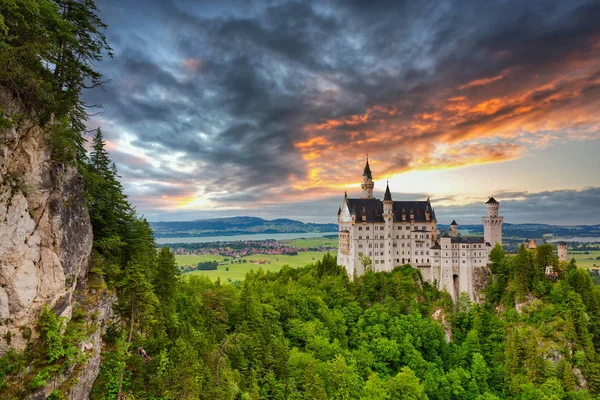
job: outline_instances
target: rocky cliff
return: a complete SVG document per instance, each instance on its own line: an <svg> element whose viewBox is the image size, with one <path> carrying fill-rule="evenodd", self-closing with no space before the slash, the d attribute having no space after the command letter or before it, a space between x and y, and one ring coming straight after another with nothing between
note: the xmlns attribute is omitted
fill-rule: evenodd
<svg viewBox="0 0 600 400"><path fill-rule="evenodd" d="M45 304L51 307L58 315L70 318L76 302L81 302L88 291L87 278L90 266L93 236L83 189L83 180L74 167L57 164L52 160L47 131L24 120L9 129L0 129L0 321L0 355L12 348L22 352L29 340L36 340L35 322ZM98 297L99 301L87 310L95 313L98 328L83 345L91 356L87 358L89 366L80 369L78 373L84 376L96 373L99 362L100 332L110 313L111 296L104 295ZM4 109L4 115L15 116L21 111L5 93L0 93L0 104ZM74 398L86 398L85 386ZM91 386L94 377L87 376L87 385Z"/></svg>

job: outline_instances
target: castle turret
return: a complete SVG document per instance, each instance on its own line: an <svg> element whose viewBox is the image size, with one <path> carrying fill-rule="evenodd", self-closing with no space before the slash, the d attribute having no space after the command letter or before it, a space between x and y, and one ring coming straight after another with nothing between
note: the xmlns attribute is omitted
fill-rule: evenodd
<svg viewBox="0 0 600 400"><path fill-rule="evenodd" d="M561 242L557 244L557 248L559 261L564 262L568 261L568 247L566 243L565 242Z"/></svg>
<svg viewBox="0 0 600 400"><path fill-rule="evenodd" d="M383 211L382 215L385 223L384 233L385 231L385 242L384 246L385 252L385 258L384 263L386 271L390 271L394 268L393 239L394 220L393 211L393 202L388 182L386 189L383 202Z"/></svg>
<svg viewBox="0 0 600 400"><path fill-rule="evenodd" d="M362 178L361 188L362 190L362 199L374 199L373 194L374 184L368 160L368 156L366 162Z"/></svg>
<svg viewBox="0 0 600 400"><path fill-rule="evenodd" d="M458 225L456 221L454 219L450 225L450 230L449 234L451 237L455 237L458 236Z"/></svg>
<svg viewBox="0 0 600 400"><path fill-rule="evenodd" d="M486 217L483 217L484 233L484 238L485 242L490 244L493 247L498 243L502 244L502 231L503 217L498 216L499 206L499 202L495 200L493 196L490 196L489 200L486 203L488 212Z"/></svg>

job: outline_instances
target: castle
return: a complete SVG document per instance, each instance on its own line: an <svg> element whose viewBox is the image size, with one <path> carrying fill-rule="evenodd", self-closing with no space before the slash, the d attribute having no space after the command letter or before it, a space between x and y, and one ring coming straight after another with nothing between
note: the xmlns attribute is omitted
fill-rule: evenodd
<svg viewBox="0 0 600 400"><path fill-rule="evenodd" d="M345 267L349 276L359 276L365 272L366 256L371 260L373 271L390 271L397 266L408 264L419 269L424 279L430 282L437 282L438 288L447 291L456 300L461 292L467 292L472 300L478 295L475 289L476 275L487 266L491 249L498 243L502 244L502 231L503 217L498 216L499 204L492 196L487 202L487 215L483 218L484 236L464 236L459 233L457 222L453 220L448 231L438 231L436 215L429 199L422 201L394 201L387 185L383 201L373 197L374 182L367 158L361 182L362 196L358 199L350 199L345 195L343 203L338 211L339 239L337 263Z"/></svg>

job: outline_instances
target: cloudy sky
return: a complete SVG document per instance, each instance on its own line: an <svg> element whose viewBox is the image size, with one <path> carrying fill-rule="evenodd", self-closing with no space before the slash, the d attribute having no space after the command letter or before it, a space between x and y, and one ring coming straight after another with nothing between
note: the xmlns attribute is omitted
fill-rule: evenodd
<svg viewBox="0 0 600 400"><path fill-rule="evenodd" d="M268 218L289 217L305 221L334 222L345 190L356 197L367 152L380 196L388 178L394 199L424 199L431 196L440 224L455 218L462 223L479 223L488 195L496 195L506 222L600 223L600 3L594 0L466 1L382 0L269 1L181 0L96 0L102 17L109 26L107 34L115 56L98 64L109 83L104 89L86 93L87 102L103 104L105 110L90 121L90 128L101 126L132 203L151 220L179 220L248 214Z"/></svg>

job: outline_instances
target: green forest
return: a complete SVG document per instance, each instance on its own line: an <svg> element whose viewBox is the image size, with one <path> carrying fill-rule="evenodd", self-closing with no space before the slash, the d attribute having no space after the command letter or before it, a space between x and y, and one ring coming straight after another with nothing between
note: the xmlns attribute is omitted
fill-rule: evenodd
<svg viewBox="0 0 600 400"><path fill-rule="evenodd" d="M56 163L75 165L83 176L94 238L93 263L89 279L93 284L86 301L91 302L104 295L116 295L116 320L103 335L104 348L99 375L92 388L93 399L500 399L594 399L600 392L600 362L596 348L600 345L600 293L586 270L578 269L574 262L559 264L549 245L540 246L534 253L521 246L517 255L507 257L499 246L492 250L492 279L482 304L473 303L463 294L455 305L447 294L424 282L418 271L404 265L389 273L368 273L352 281L329 253L313 264L300 268L285 267L277 273L250 272L241 283L234 285L198 277L182 278L169 247L157 248L148 222L137 214L124 194L115 165L109 157L100 129L94 133L91 153L84 150L86 106L80 99L81 90L102 85L103 78L92 65L110 52L93 0L1 0L0 7L0 83L28 112L17 116L0 115L0 125L4 130L27 118L47 128ZM38 319L37 332L22 332L33 339L24 353L9 352L0 359L0 391L5 399L21 399L46 384L52 377L81 367L86 358L79 345L90 329L84 309L76 309L68 322L46 307ZM67 399L70 381L52 391L51 399ZM553 264L558 276L550 280L545 273L545 266Z"/></svg>

